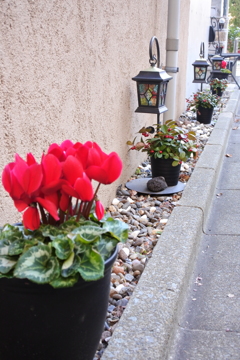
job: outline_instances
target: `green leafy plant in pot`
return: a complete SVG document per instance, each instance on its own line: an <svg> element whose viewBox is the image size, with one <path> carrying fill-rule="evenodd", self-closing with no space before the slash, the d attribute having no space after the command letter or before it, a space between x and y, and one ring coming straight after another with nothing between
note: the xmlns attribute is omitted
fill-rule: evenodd
<svg viewBox="0 0 240 360"><path fill-rule="evenodd" d="M186 161L197 152L196 143L196 135L194 131L189 131L178 126L176 122L172 120L168 120L162 125L158 124L153 126L140 128L139 132L141 135L140 141L136 138L132 141L128 141L126 144L130 146L130 150L135 150L145 152L150 156L152 168L152 177L161 176L165 177L168 186L176 185L180 169L181 163ZM162 164L170 164L166 166L174 171L174 167L178 171L178 175L174 176L176 180L171 181L171 173L163 171L164 165Z"/></svg>
<svg viewBox="0 0 240 360"><path fill-rule="evenodd" d="M186 99L187 103L187 111L196 111L197 115L197 120L202 123L209 124L211 121L213 113L214 107L219 103L220 99L220 97L206 90L202 91L199 91L195 93L188 99Z"/></svg>
<svg viewBox="0 0 240 360"><path fill-rule="evenodd" d="M53 358L64 359L68 357L75 360L82 354L84 359L92 360L102 331L108 303L111 269L117 254L116 246L119 241L125 242L128 236L128 225L123 222L106 216L104 208L97 196L100 184L111 184L121 175L122 163L118 155L113 152L108 155L95 143L89 141L84 144L76 143L66 140L60 145L52 144L38 163L32 154L27 154L26 161L16 154L15 160L4 168L2 176L3 186L12 198L18 211L23 211L22 224L13 225L7 224L2 227L0 234L0 266L1 328L1 333L0 356L2 360L24 358L33 359ZM14 330L8 328L11 322L10 313L14 319ZM19 346L15 348L10 348L16 339ZM25 336L27 324L31 327L26 338ZM95 190L92 184L92 179L98 183ZM19 324L15 321L19 316ZM42 319L48 322L48 327Z"/></svg>
<svg viewBox="0 0 240 360"><path fill-rule="evenodd" d="M211 80L210 85L211 89L213 94L218 94L216 95L221 96L224 91L226 90L228 83L227 79L223 79L221 80L217 78L215 78Z"/></svg>

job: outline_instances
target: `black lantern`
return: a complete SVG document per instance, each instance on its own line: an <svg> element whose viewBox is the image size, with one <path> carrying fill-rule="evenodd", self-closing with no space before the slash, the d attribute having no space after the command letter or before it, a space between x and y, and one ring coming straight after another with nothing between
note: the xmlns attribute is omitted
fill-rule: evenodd
<svg viewBox="0 0 240 360"><path fill-rule="evenodd" d="M202 41L200 48L200 55L199 53L200 59L198 59L192 64L194 67L194 78L193 83L205 83L206 81L207 69L209 65L206 59L204 59L204 44Z"/></svg>
<svg viewBox="0 0 240 360"><path fill-rule="evenodd" d="M212 66L212 70L215 71L220 71L221 69L221 64L224 59L224 58L219 55L215 55L211 58Z"/></svg>
<svg viewBox="0 0 240 360"><path fill-rule="evenodd" d="M149 60L151 67L145 70L139 72L139 74L131 79L137 82L138 102L138 107L134 112L147 113L160 114L168 110L165 104L166 95L167 91L167 87L169 80L173 78L167 74L165 70L159 68L160 60L160 53L158 41L155 36L151 38L149 48L149 54L150 58ZM157 53L157 59L155 55L152 55L152 49L153 41L157 42L156 43Z"/></svg>

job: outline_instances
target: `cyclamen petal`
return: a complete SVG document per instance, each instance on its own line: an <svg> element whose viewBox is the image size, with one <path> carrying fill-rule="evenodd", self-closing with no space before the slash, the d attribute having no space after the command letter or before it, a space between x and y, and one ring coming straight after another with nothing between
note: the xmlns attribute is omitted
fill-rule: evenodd
<svg viewBox="0 0 240 360"><path fill-rule="evenodd" d="M36 201L46 210L47 210L52 217L56 220L59 220L59 215L58 217L57 209L56 205L52 202L46 199L40 197L36 197Z"/></svg>
<svg viewBox="0 0 240 360"><path fill-rule="evenodd" d="M66 156L63 149L58 145L58 144L55 143L51 144L47 152L47 154L53 154L55 156L60 160L58 161L64 161L66 158Z"/></svg>
<svg viewBox="0 0 240 360"><path fill-rule="evenodd" d="M14 200L14 204L18 211L21 212L26 209L26 208L30 205L25 202L21 200Z"/></svg>
<svg viewBox="0 0 240 360"><path fill-rule="evenodd" d="M28 167L27 163L17 154L15 156L15 160L14 167L12 171L12 172L15 176L17 180L23 189L25 190L24 187L25 187L24 184L25 184L24 175Z"/></svg>
<svg viewBox="0 0 240 360"><path fill-rule="evenodd" d="M35 230L39 228L40 224L40 218L39 213L37 208L33 207L29 207L23 214L23 223L24 227L31 230Z"/></svg>
<svg viewBox="0 0 240 360"><path fill-rule="evenodd" d="M67 158L63 164L63 173L65 177L69 182L73 186L76 180L76 179L83 176L83 168L81 163L78 159L71 155L67 157Z"/></svg>
<svg viewBox="0 0 240 360"><path fill-rule="evenodd" d="M22 185L25 192L29 195L30 195L39 189L40 186L43 178L42 169L41 165L37 164L33 164L26 169L22 179L23 181Z"/></svg>
<svg viewBox="0 0 240 360"><path fill-rule="evenodd" d="M11 171L11 167L10 165L12 164L7 164L9 165L6 165L3 171L2 176L2 182L5 189L8 193L10 193L12 188L12 178Z"/></svg>
<svg viewBox="0 0 240 360"><path fill-rule="evenodd" d="M74 186L74 188L78 194L78 198L83 201L88 201L92 200L94 193L93 188L91 182L86 175L82 178L78 178L75 183Z"/></svg>
<svg viewBox="0 0 240 360"><path fill-rule="evenodd" d="M78 193L74 190L72 186L65 184L63 184L62 189L67 195L73 197L78 198Z"/></svg>
<svg viewBox="0 0 240 360"><path fill-rule="evenodd" d="M14 175L12 171L12 166L15 163L9 163L4 169L2 175L2 182L5 189L10 195L13 199L13 200L20 199L24 192L23 188L21 186Z"/></svg>
<svg viewBox="0 0 240 360"><path fill-rule="evenodd" d="M87 175L89 178L99 182L103 184L105 184L107 181L107 175L105 171L101 167L97 166L89 166L85 171Z"/></svg>
<svg viewBox="0 0 240 360"><path fill-rule="evenodd" d="M45 186L54 183L60 179L62 172L62 167L60 162L57 157L56 157L52 154L48 154L42 158L42 162L41 162L43 169L43 182Z"/></svg>
<svg viewBox="0 0 240 360"><path fill-rule="evenodd" d="M89 178L93 179L103 184L109 184L113 182L120 176L122 169L122 162L118 155L117 154L113 152L113 153L109 154L107 158L101 167L97 166L90 166L90 167L86 169L86 174L87 174Z"/></svg>
<svg viewBox="0 0 240 360"><path fill-rule="evenodd" d="M65 151L70 148L73 147L74 144L73 144L71 140L66 140L62 142L60 146L64 151Z"/></svg>
<svg viewBox="0 0 240 360"><path fill-rule="evenodd" d="M98 219L99 220L101 220L103 218L104 214L104 208L102 204L99 200L96 201L95 212Z"/></svg>
<svg viewBox="0 0 240 360"><path fill-rule="evenodd" d="M27 156L27 163L29 166L34 164L38 164L37 163L34 157L31 153L28 153Z"/></svg>
<svg viewBox="0 0 240 360"><path fill-rule="evenodd" d="M66 212L69 206L70 196L63 191L61 192L61 196L59 204L60 209L65 212L65 210Z"/></svg>
<svg viewBox="0 0 240 360"><path fill-rule="evenodd" d="M119 156L114 152L110 153L103 165L102 168L106 171L107 175L107 182L103 184L109 184L115 181L120 175L122 171L122 166L123 168L122 162Z"/></svg>

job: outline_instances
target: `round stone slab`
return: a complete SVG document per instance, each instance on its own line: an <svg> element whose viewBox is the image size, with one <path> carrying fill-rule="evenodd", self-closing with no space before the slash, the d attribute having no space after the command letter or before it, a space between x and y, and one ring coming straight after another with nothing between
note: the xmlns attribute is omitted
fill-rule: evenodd
<svg viewBox="0 0 240 360"><path fill-rule="evenodd" d="M128 182L125 184L128 189L138 191L136 192L145 194L154 195L167 195L175 193L182 191L185 187L186 184L181 182L178 182L178 184L174 186L167 187L167 188L161 191L156 192L150 191L147 187L147 182L152 178L139 178Z"/></svg>

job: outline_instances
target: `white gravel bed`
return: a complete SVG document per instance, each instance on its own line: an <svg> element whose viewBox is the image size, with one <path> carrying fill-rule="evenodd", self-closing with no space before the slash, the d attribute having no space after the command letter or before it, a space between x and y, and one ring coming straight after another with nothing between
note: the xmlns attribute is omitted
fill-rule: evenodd
<svg viewBox="0 0 240 360"><path fill-rule="evenodd" d="M118 258L115 262L112 270L109 303L104 330L95 356L93 360L99 360L107 346L124 310L125 309L147 263L151 257L154 248L161 235L174 207L181 197L182 192L176 193L170 196L154 196L138 194L136 191L127 189L123 183L118 189L116 195L111 204L106 210L113 218L117 218L125 222L129 225L129 236L126 244L119 244ZM196 131L198 145L198 152L196 157L181 165L180 181L187 182L191 175L198 159L213 129L221 109L225 106L229 96L227 90L221 100L221 104L214 112L212 123L207 125L198 123L195 116L192 112L184 112L178 120L178 126ZM136 170L134 175L129 179L126 182L139 177L151 177L151 169L148 158Z"/></svg>

